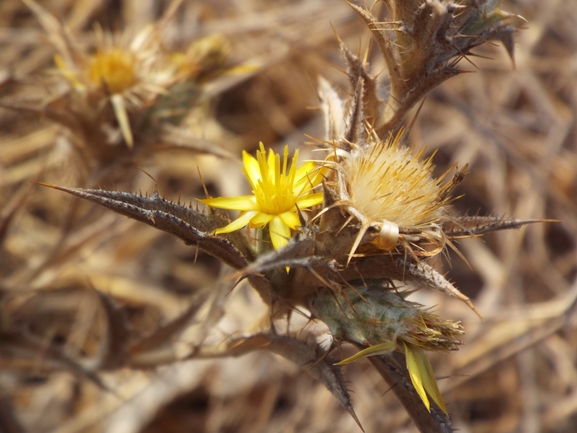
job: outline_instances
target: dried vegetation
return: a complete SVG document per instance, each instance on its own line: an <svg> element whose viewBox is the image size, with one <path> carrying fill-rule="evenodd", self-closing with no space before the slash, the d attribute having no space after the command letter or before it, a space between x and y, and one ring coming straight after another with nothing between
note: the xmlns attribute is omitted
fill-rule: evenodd
<svg viewBox="0 0 577 433"><path fill-rule="evenodd" d="M526 18L528 23L499 11L477 14L473 0L469 9L435 0L379 3L371 10L339 1L70 1L2 0L0 8L0 430L10 432L198 432L359 431L393 431L572 432L577 422L577 352L575 308L577 297L577 102L575 10L568 2L507 1L502 7ZM308 220L284 248L264 254L244 230L218 236L211 232L229 222L226 214L204 210L194 198L246 195L240 157L242 149L253 155L260 141L279 150L284 143L325 162L324 203L306 215ZM428 365L424 352L428 350L442 398L433 382L410 380L404 365ZM368 354L372 356L343 368L333 363L351 356L345 363ZM59 191L31 183L39 181L62 186ZM339 348L328 354L330 331ZM402 144L397 134L403 125L408 131ZM547 218L561 223L523 224ZM482 322L459 299L484 316ZM374 179L388 179L389 191Z"/></svg>

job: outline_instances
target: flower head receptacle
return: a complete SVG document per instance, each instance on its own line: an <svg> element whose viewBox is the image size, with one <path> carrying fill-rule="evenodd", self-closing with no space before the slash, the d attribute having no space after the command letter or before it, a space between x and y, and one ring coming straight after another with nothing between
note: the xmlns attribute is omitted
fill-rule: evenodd
<svg viewBox="0 0 577 433"><path fill-rule="evenodd" d="M435 314L428 311L418 304L405 299L408 292L394 292L377 283L369 286L358 286L353 289L344 287L339 293L328 290L320 291L317 297L311 300L309 305L312 313L326 324L337 341L350 341L368 347L337 364L342 365L350 363L363 357L381 355L397 351L405 353L409 375L417 393L426 407L430 410L429 396L446 413L446 409L431 366L424 351L441 351L446 352L456 350L461 343L457 338L464 333L460 322L441 319Z"/></svg>

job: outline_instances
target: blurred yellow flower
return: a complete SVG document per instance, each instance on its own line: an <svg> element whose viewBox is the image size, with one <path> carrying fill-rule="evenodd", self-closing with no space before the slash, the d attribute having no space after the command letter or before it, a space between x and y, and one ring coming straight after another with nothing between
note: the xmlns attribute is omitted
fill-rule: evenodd
<svg viewBox="0 0 577 433"><path fill-rule="evenodd" d="M149 25L136 34L130 41L127 34L107 33L99 27L95 26L96 52L87 53L73 46L61 50L54 58L57 69L72 85L77 92L85 96L89 105L100 107L103 100L110 100L122 135L128 147L133 147L134 141L128 113L131 109L144 108L152 104L159 95L167 94L169 88L180 79L177 75L177 67L171 63L163 51L158 33L153 25Z"/></svg>
<svg viewBox="0 0 577 433"><path fill-rule="evenodd" d="M99 49L91 59L88 68L88 78L98 85L104 85L111 94L118 94L132 87L137 80L135 54L130 51L117 48L111 48L107 49Z"/></svg>
<svg viewBox="0 0 577 433"><path fill-rule="evenodd" d="M295 229L301 225L298 211L323 203L323 193L312 191L323 179L321 171L313 161L306 162L297 168L298 150L296 150L289 168L288 146L284 146L284 154L281 167L280 155L270 151L267 157L264 145L260 142L260 149L257 153L257 159L243 151L243 170L252 187L253 195L230 197L210 198L199 201L212 207L223 209L241 211L238 218L226 226L215 230L215 234L229 233L247 226L254 228L261 228L268 224L270 236L274 248L278 249L287 244L291 236L291 229Z"/></svg>

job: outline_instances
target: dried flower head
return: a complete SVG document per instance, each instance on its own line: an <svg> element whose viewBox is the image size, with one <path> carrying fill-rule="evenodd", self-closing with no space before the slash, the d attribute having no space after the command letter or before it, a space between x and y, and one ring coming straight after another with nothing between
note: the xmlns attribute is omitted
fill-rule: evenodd
<svg viewBox="0 0 577 433"><path fill-rule="evenodd" d="M257 159L243 151L243 170L252 187L253 195L232 197L209 198L200 201L212 207L231 210L240 210L241 214L236 220L224 227L215 230L215 234L228 233L235 231L248 225L252 228L259 228L269 225L270 238L274 248L278 249L287 244L291 236L291 229L295 229L301 225L299 211L322 203L324 193L312 191L322 180L322 173L313 161L306 162L297 168L298 150L295 151L292 161L289 168L288 146L284 146L284 153L282 163L279 155L270 150L267 158L264 145L260 142L260 149L257 153Z"/></svg>
<svg viewBox="0 0 577 433"><path fill-rule="evenodd" d="M97 46L95 52L90 55L77 50L74 56L61 54L55 55L55 61L58 71L72 83L74 89L86 96L87 100L93 102L98 106L108 99L111 103L124 140L129 147L133 147L133 136L127 112L129 110L149 105L158 95L166 93L168 88L177 81L176 67L161 50L159 41L153 26L147 26L130 41L126 42L126 37L104 32L99 26L95 31Z"/></svg>
<svg viewBox="0 0 577 433"><path fill-rule="evenodd" d="M442 250L445 245L445 239L439 227L439 223L450 218L446 208L450 190L454 187L455 181L442 185L442 177L436 179L432 175L432 157L422 159L424 149L416 153L401 144L402 132L386 140L380 140L375 136L368 142L357 145L353 144L350 151L339 150L336 156L330 158L329 165L334 168L333 176L329 175L330 187L336 205L345 209L351 217L357 220L362 225L350 252L351 256L363 241L366 232L371 228L371 233L368 242L384 251L392 251L398 247L416 255L431 255ZM416 253L410 242L418 239L425 238L436 247L433 252L420 249Z"/></svg>
<svg viewBox="0 0 577 433"><path fill-rule="evenodd" d="M161 136L159 124L164 122L176 124L182 120L200 94L193 84L196 80L213 78L223 71L223 66L230 51L230 45L227 39L220 35L211 35L192 42L186 52L173 52L166 49L162 40L162 34L167 18L151 23L136 33L128 31L109 32L96 25L94 33L95 45L89 49L77 42L80 38L72 33L58 20L34 0L24 0L29 8L36 14L46 31L57 52L54 58L56 74L64 78L60 83L67 84L56 86L58 97L51 97L51 109L46 110L47 117L65 126L73 132L76 148L89 148L90 159L111 161L122 151L98 150L104 144L116 145L124 141L128 147L132 148L136 139L156 136L146 127L150 127ZM140 137L135 137L134 125L139 125Z"/></svg>

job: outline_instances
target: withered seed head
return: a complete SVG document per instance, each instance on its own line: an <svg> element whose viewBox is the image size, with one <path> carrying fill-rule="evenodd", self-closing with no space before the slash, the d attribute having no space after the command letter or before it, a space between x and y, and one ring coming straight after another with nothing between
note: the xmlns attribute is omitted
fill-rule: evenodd
<svg viewBox="0 0 577 433"><path fill-rule="evenodd" d="M373 134L369 142L361 145L353 144L350 151L339 150L329 163L333 170L328 182L334 203L343 209L361 224L361 228L349 254L352 255L360 245L367 242L363 238L370 227L372 233L368 241L381 250L392 251L399 246L412 250L411 242L424 239L435 246L437 252L442 250L445 241L438 224L449 217L446 208L449 190L455 185L451 183L442 185L442 178L434 178L432 174L433 168L432 157L422 159L423 150L416 153L401 144L402 132L386 140L380 140ZM406 233L419 233L420 237L410 236Z"/></svg>

